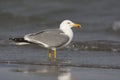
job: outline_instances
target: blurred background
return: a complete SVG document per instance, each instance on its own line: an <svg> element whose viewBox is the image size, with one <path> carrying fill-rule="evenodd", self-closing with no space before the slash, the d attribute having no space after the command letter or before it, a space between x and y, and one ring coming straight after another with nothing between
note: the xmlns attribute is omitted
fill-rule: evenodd
<svg viewBox="0 0 120 80"><path fill-rule="evenodd" d="M120 0L0 0L0 78L3 80L59 80L98 80L98 78L102 80L119 80L120 78L119 74L120 74L120 37ZM9 39L15 37L22 37L26 34L39 31L46 29L59 28L59 24L65 19L69 19L76 23L80 23L83 27L80 29L73 29L74 33L74 38L72 43L66 48L58 51L57 60L56 62L50 62L47 57L48 57L47 50L35 45L31 45L19 46L13 44Z"/></svg>
<svg viewBox="0 0 120 80"><path fill-rule="evenodd" d="M72 22L80 23L82 26L82 28L78 30L75 29L74 31L76 36L78 36L74 38L79 41L92 40L108 40L119 41L119 37L120 17L120 4L119 6L120 1L118 0L73 0L75 1L71 0L1 0L0 3L0 36L4 37L21 36L25 35L27 33L34 32L49 28L58 28L60 23L64 20L67 19L74 21Z"/></svg>

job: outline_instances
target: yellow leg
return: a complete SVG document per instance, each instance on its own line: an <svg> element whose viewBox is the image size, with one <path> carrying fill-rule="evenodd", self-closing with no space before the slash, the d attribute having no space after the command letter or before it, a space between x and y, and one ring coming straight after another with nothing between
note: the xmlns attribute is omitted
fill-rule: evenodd
<svg viewBox="0 0 120 80"><path fill-rule="evenodd" d="M56 49L54 49L54 59L56 62L57 53Z"/></svg>
<svg viewBox="0 0 120 80"><path fill-rule="evenodd" d="M52 57L52 50L50 48L48 54L49 59L53 58Z"/></svg>

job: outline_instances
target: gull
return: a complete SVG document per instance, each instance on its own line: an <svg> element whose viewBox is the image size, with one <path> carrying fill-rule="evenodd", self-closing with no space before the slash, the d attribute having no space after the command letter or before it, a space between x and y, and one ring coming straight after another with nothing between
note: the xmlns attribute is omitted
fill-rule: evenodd
<svg viewBox="0 0 120 80"><path fill-rule="evenodd" d="M24 36L24 40L28 42L38 44L43 47L48 49L48 56L50 60L52 56L52 50L53 52L54 60L56 60L57 54L57 49L63 48L65 47L72 41L73 37L73 32L71 28L76 27L74 28L79 28L82 26L79 24L75 23L70 20L66 20L62 21L58 29L48 29L44 30L34 33L27 34Z"/></svg>
<svg viewBox="0 0 120 80"><path fill-rule="evenodd" d="M71 28L74 27L79 28L82 26L79 24L77 24L69 20L63 20L58 29L49 29L34 33L31 33L24 36L24 38L26 41L38 44L45 48L49 49L48 56L50 59L52 56L52 51L54 51L54 59L56 59L57 53L56 49L62 48L65 47L72 41L73 37L73 32Z"/></svg>

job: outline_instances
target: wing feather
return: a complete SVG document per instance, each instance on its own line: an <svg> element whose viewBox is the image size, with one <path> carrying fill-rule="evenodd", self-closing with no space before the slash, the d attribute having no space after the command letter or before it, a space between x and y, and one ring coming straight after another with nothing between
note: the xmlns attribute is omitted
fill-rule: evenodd
<svg viewBox="0 0 120 80"><path fill-rule="evenodd" d="M57 29L50 29L52 30L47 30L35 33L25 35L25 40L27 40L31 42L44 45L44 46L47 45L50 47L59 47L63 45L68 42L69 38L68 36L64 34L61 30Z"/></svg>

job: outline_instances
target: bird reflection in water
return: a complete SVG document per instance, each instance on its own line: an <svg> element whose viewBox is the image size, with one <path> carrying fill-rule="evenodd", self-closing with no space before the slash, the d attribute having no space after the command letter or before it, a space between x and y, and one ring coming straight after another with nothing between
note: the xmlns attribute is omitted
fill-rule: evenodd
<svg viewBox="0 0 120 80"><path fill-rule="evenodd" d="M71 71L70 67L61 66L53 65L47 66L49 65L41 65L43 66L39 65L27 65L14 69L11 70L15 72L20 72L30 74L38 75L44 77L42 76L47 77L55 78L56 79L57 77L57 80L71 80Z"/></svg>

